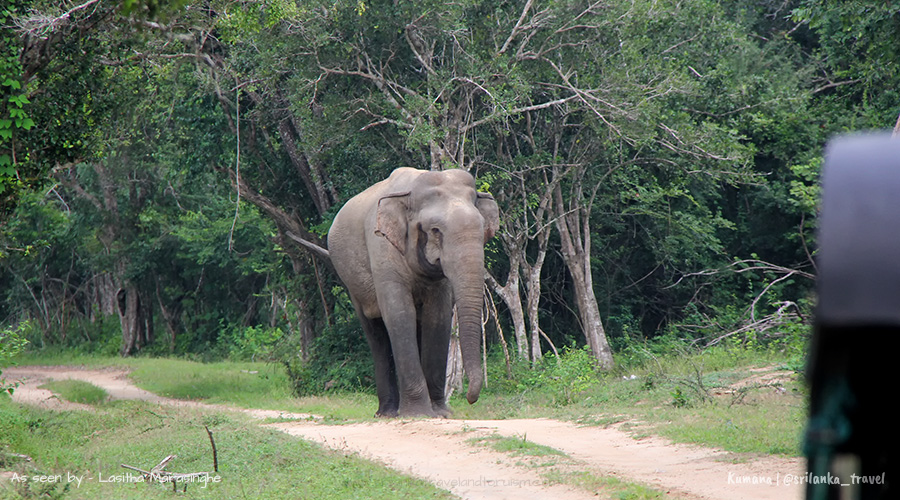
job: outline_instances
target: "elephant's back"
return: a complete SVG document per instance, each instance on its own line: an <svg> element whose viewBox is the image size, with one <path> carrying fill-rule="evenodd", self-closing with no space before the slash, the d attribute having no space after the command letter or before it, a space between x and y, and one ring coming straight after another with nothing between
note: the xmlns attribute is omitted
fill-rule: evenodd
<svg viewBox="0 0 900 500"><path fill-rule="evenodd" d="M349 199L336 215L329 230L328 239L329 252L331 251L332 239L342 243L350 240L353 235L364 241L367 231L373 232L375 228L375 218L377 210L378 200L387 195L398 192L408 191L413 180L424 172L410 167L402 167L394 170L388 178L376 183Z"/></svg>
<svg viewBox="0 0 900 500"><path fill-rule="evenodd" d="M381 315L377 312L377 303L369 258L366 234L374 232L374 214L379 192L375 185L348 200L335 217L328 234L327 243L331 260L338 275L344 284L353 300L369 318Z"/></svg>
<svg viewBox="0 0 900 500"><path fill-rule="evenodd" d="M340 254L348 244L354 243L364 245L367 226L372 225L374 221L374 217L377 206L377 200L381 197L381 193L384 189L384 180L369 187L348 200L338 212L332 222L328 235L328 242L329 252L332 252L332 245Z"/></svg>

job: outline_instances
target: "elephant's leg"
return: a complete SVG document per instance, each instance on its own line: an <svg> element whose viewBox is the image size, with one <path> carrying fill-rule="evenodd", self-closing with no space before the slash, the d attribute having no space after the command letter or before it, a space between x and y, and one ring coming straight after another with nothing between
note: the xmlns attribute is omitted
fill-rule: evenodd
<svg viewBox="0 0 900 500"><path fill-rule="evenodd" d="M378 292L379 305L390 340L399 388L399 416L435 416L419 356L416 310L411 292L403 284L388 284L379 287Z"/></svg>
<svg viewBox="0 0 900 500"><path fill-rule="evenodd" d="M420 316L421 361L433 409L438 416L449 417L452 413L446 403L445 393L447 362L451 331L452 315L452 293L448 286L440 286L424 295Z"/></svg>
<svg viewBox="0 0 900 500"><path fill-rule="evenodd" d="M396 370L392 353L390 340L384 322L380 319L371 319L365 318L360 315L361 321L366 338L373 356L375 374L376 390L379 402L379 406L376 416L383 417L397 417L399 409L399 394L397 382Z"/></svg>

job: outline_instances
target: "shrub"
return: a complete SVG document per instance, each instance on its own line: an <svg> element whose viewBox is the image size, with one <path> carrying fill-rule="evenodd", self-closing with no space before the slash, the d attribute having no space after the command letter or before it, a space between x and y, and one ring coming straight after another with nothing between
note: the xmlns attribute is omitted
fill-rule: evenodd
<svg viewBox="0 0 900 500"><path fill-rule="evenodd" d="M533 367L527 362L521 360L511 365L512 377L507 373L504 359L494 352L488 364L488 376L491 381L489 387L492 392L499 393L537 391L546 392L553 404L568 405L576 401L578 396L599 380L600 374L588 347L567 346L563 348L559 355L546 354L538 365Z"/></svg>
<svg viewBox="0 0 900 500"><path fill-rule="evenodd" d="M283 332L279 327L257 326L250 326L246 327L235 325L222 334L219 338L220 350L227 353L229 358L233 360L247 361L270 360L276 348L284 336Z"/></svg>
<svg viewBox="0 0 900 500"><path fill-rule="evenodd" d="M28 322L23 322L14 327L6 327L0 331L0 369L25 348L28 342L25 338L24 332L29 327ZM0 383L0 392L13 393L15 386L14 384Z"/></svg>
<svg viewBox="0 0 900 500"><path fill-rule="evenodd" d="M335 325L325 328L312 343L308 358L305 362L296 355L301 351L295 341L280 346L282 364L286 367L295 394L299 396L316 395L330 390L347 391L370 391L374 386L374 368L368 345L356 321L338 319Z"/></svg>

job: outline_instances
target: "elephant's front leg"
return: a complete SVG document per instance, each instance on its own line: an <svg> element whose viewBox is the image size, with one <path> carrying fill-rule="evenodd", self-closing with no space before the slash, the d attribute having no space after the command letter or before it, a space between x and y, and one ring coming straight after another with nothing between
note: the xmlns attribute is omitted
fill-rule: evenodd
<svg viewBox="0 0 900 500"><path fill-rule="evenodd" d="M452 291L448 283L443 282L422 294L422 301L420 317L421 361L433 409L438 416L449 417L452 413L446 402L445 392L447 364L452 322Z"/></svg>
<svg viewBox="0 0 900 500"><path fill-rule="evenodd" d="M377 292L379 305L390 339L399 390L399 416L437 416L432 408L431 399L419 355L417 332L416 309L411 291L402 284L387 283L381 286Z"/></svg>

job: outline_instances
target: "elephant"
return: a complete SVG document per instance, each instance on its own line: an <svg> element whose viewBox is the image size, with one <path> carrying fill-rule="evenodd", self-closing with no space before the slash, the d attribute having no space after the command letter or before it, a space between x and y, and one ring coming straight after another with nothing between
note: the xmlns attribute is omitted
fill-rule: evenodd
<svg viewBox="0 0 900 500"><path fill-rule="evenodd" d="M478 399L483 383L481 367L481 338L484 274L484 245L499 230L499 212L497 204L491 195L477 191L474 176L463 170L428 171L405 167L393 171L388 178L373 185L347 201L334 218L327 239L328 251L334 268L347 289L373 356L378 407L376 416L386 417L409 416L448 417L452 414L444 395L453 306L457 308L460 346L464 370L468 379L467 401L471 404Z"/></svg>

